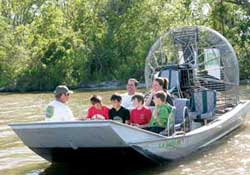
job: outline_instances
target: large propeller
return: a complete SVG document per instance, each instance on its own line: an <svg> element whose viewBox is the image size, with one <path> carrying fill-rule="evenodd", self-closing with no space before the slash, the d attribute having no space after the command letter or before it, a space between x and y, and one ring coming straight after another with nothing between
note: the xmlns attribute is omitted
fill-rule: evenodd
<svg viewBox="0 0 250 175"><path fill-rule="evenodd" d="M229 100L233 99L233 103L238 103L239 69L236 55L230 43L219 33L207 27L196 27L184 27L173 29L163 34L152 46L146 59L145 68L145 80L147 88L151 87L152 81L158 71L165 67L167 65L187 65L192 71L192 79L193 83L190 83L190 87L185 87L190 89L201 88L213 89L215 90L224 96L231 96Z"/></svg>

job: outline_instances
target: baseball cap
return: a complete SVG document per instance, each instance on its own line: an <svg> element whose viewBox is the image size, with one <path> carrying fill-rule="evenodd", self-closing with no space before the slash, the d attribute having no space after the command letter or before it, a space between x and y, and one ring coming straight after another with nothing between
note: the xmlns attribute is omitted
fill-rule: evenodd
<svg viewBox="0 0 250 175"><path fill-rule="evenodd" d="M66 93L71 94L74 92L70 90L69 90L67 86L63 85L58 85L55 90L54 93L57 94L68 94Z"/></svg>

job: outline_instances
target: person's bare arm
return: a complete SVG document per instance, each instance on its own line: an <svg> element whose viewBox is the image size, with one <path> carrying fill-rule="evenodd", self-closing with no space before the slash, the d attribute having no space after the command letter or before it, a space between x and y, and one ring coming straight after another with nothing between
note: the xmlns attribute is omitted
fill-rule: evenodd
<svg viewBox="0 0 250 175"><path fill-rule="evenodd" d="M160 121L157 115L156 120L157 122L160 127L165 127Z"/></svg>
<svg viewBox="0 0 250 175"><path fill-rule="evenodd" d="M145 124L143 125L138 125L137 127L141 128L145 128L149 126L149 124Z"/></svg>
<svg viewBox="0 0 250 175"><path fill-rule="evenodd" d="M153 99L154 94L153 91L152 91L145 100L145 104L146 106L150 106L150 104Z"/></svg>

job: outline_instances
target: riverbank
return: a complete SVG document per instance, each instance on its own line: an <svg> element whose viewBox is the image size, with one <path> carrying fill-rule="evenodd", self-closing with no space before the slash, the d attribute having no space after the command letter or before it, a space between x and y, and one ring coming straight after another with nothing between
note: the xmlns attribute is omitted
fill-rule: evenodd
<svg viewBox="0 0 250 175"><path fill-rule="evenodd" d="M103 90L111 90L126 89L126 84L125 84L122 82L115 80L111 81L106 81L98 83L82 83L78 86L77 87L73 87L69 86L70 89L78 91L86 91ZM0 90L0 92L15 92L19 93L19 92L23 93L28 92L48 92L48 90L43 91L39 90L27 91L23 91L16 88L7 88L1 87ZM250 79L245 79L247 80L240 80L240 85L250 85ZM144 88L146 87L145 83L139 83L138 86L138 88Z"/></svg>
<svg viewBox="0 0 250 175"><path fill-rule="evenodd" d="M98 83L83 83L76 87L73 87L69 86L70 89L78 91L84 91L101 90L111 90L126 89L126 84L123 83L119 81L114 80L112 81L106 81ZM33 90L35 91L22 91L15 88L0 88L0 92L23 92L21 93L28 92L47 92L47 90L45 91ZM138 88L146 88L145 83L139 83L138 86Z"/></svg>

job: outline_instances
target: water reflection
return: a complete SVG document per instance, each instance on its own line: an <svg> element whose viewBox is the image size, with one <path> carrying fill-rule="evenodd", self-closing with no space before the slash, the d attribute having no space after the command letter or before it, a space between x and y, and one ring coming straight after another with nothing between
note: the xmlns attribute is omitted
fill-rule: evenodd
<svg viewBox="0 0 250 175"><path fill-rule="evenodd" d="M126 165L123 166L122 170L112 166L113 165L107 165L107 167L105 168L101 168L97 165L90 168L91 167L87 167L84 165L75 165L57 164L52 164L42 172L38 174L41 175L83 175L81 174L87 175L100 174L115 175L119 174L123 175L127 174L131 174L135 173L135 169L127 169Z"/></svg>
<svg viewBox="0 0 250 175"><path fill-rule="evenodd" d="M42 172L39 172L38 175L83 175L81 174L88 175L118 175L116 174L123 175L148 175L159 174L163 172L170 171L176 168L177 166L176 162L169 162L164 165L160 166L158 166L154 165L141 167L136 166L132 167L129 167L124 164L124 165L117 166L109 165L104 165L107 167L96 165L91 167L83 165L77 165L57 164L52 164ZM37 175L38 174L33 174L33 175Z"/></svg>

